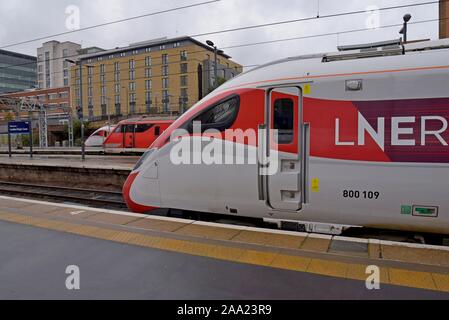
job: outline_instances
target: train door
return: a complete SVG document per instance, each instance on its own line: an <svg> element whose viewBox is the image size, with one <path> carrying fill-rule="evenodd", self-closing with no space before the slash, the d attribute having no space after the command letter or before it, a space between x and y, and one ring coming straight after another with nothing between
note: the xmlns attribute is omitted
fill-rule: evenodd
<svg viewBox="0 0 449 320"><path fill-rule="evenodd" d="M134 148L135 144L135 124L125 124L127 125L123 125L123 148Z"/></svg>
<svg viewBox="0 0 449 320"><path fill-rule="evenodd" d="M260 172L261 197L271 209L281 211L291 211L296 212L301 210L303 205L306 201L306 183L307 176L306 169L308 137L307 127L303 123L302 100L302 90L300 86L288 87L270 87L266 91L265 123L262 127L266 132L262 136L265 141L262 145L263 158L261 169L265 169Z"/></svg>

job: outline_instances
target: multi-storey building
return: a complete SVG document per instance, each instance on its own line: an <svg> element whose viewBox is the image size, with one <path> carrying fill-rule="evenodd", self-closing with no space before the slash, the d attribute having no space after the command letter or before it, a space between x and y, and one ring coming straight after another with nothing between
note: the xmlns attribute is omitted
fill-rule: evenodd
<svg viewBox="0 0 449 320"><path fill-rule="evenodd" d="M82 109L84 118L95 120L106 119L107 116L127 116L139 114L178 114L183 112L212 90L214 70L213 71L214 49L190 37L181 37L172 39L161 39L133 44L127 47L89 54L79 56L77 65L72 67L72 107ZM217 58L218 75L224 79L228 79L242 72L242 66L230 60L231 57L220 51ZM82 71L82 82L80 75Z"/></svg>
<svg viewBox="0 0 449 320"><path fill-rule="evenodd" d="M8 51L0 50L0 93L6 93L22 91L28 89L34 88L36 85L36 57Z"/></svg>
<svg viewBox="0 0 449 320"><path fill-rule="evenodd" d="M449 16L449 4L447 0L440 0L440 27L440 38L449 38L449 20L448 22Z"/></svg>
<svg viewBox="0 0 449 320"><path fill-rule="evenodd" d="M78 55L78 50L80 50L82 45L71 42L66 42L50 41L43 44L43 46L37 49L38 64L37 67L37 74L38 88L45 89L68 86L70 85L70 63L65 60L66 59L75 60Z"/></svg>

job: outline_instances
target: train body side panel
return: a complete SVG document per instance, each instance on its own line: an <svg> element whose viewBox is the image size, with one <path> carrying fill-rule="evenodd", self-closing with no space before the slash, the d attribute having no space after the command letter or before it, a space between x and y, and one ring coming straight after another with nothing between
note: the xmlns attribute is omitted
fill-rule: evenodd
<svg viewBox="0 0 449 320"><path fill-rule="evenodd" d="M306 221L442 233L449 233L449 199L447 190L449 185L449 69L432 66L447 61L447 51L404 56L337 62L326 65L326 71L320 62L314 61L308 65L292 62L275 65L242 76L226 84L175 123L179 125L217 99L236 93L241 95L240 113L234 128L255 129L264 121L264 91L258 87L260 81L278 83L300 80L309 81L310 90L304 96L304 122L309 123L311 138L309 165L307 169L309 201L299 212L273 211L258 197L258 165L197 165L175 166L171 163L170 154L173 143L165 144L166 135L156 141L157 155L142 167L130 190L131 198L142 205L276 219ZM362 80L363 90L352 92L345 89L347 80ZM147 178L157 180L157 191L151 186L151 193L144 193ZM237 144L224 138L213 143ZM257 149L256 145L245 144L246 151ZM157 179L151 166L158 161ZM190 137L192 142L202 138ZM292 152L281 148L281 152ZM199 143L207 144L207 140Z"/></svg>

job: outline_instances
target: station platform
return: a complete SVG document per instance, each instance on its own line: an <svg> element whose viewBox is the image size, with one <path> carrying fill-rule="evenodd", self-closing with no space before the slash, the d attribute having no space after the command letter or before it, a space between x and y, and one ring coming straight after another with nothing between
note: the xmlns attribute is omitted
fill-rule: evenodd
<svg viewBox="0 0 449 320"><path fill-rule="evenodd" d="M5 197L0 197L0 288L0 299L189 299L423 299L449 299L449 248L289 232L140 215L129 213ZM78 266L80 271L80 290L70 291L65 288L66 268L70 265ZM380 273L380 290L367 290L366 283L368 266L377 266Z"/></svg>
<svg viewBox="0 0 449 320"><path fill-rule="evenodd" d="M137 156L119 156L121 157L102 155L88 155L84 161L81 160L81 155L34 155L32 159L27 155L23 154L19 155L14 155L10 159L8 155L0 154L0 165L4 164L23 165L46 166L62 167L81 168L101 169L132 170L132 169L140 158Z"/></svg>
<svg viewBox="0 0 449 320"><path fill-rule="evenodd" d="M85 152L86 155L126 155L130 155L141 156L148 149L116 148L90 147L86 147ZM47 148L33 148L33 155L81 155L81 147L74 147L70 148L64 147L51 147ZM22 149L12 149L12 154L17 155L28 155L30 151L28 146ZM9 153L8 148L2 147L0 149L0 155L8 155Z"/></svg>

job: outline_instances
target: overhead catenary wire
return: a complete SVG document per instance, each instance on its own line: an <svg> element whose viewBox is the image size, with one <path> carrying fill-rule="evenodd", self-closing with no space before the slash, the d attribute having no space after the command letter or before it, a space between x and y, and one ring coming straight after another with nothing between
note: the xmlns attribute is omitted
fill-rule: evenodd
<svg viewBox="0 0 449 320"><path fill-rule="evenodd" d="M215 31L190 35L190 37L199 37L209 35L252 29L285 24L321 19L366 13L366 10L360 10L348 12L331 14L291 20L284 20L276 22L242 27ZM383 11L399 9L410 7L422 6L440 3L440 1L430 1L421 3L409 4L378 8L376 11ZM374 28L365 28L361 29L349 30L341 32L334 32L308 36L293 38L290 40L320 37L348 33L372 30ZM36 62L29 62L25 63L0 67L0 70L13 67L34 64ZM409 22L409 26L411 24L447 20L447 18L440 19L433 19L417 22ZM70 56L58 58L53 58L45 61L52 61L70 58L71 57L78 57L78 54ZM240 45L238 46L229 46L221 47L218 49L230 49L247 46L248 45ZM378 28L385 28L402 26L402 22L401 24L396 24L380 27ZM272 43L286 41L288 40L281 40L277 41L268 41L264 43ZM207 48L197 52L208 51ZM449 2L449 0L441 0L441 2ZM127 48L119 48L123 50ZM93 26L89 28L95 28Z"/></svg>
<svg viewBox="0 0 449 320"><path fill-rule="evenodd" d="M359 32L369 31L402 26L402 24L392 24L380 26L374 29L372 28L365 28L346 30L341 31L324 33L312 35L278 39L249 43L227 46L222 47L219 49L227 50L239 48L246 47L269 44L283 42L307 39L337 35L347 34ZM176 60L178 61L170 61L165 64L153 64L148 66L140 67L136 67L137 69L144 68L149 68L186 62L188 61ZM420 24L440 21L449 20L449 18L443 18L441 19L430 19L418 21L411 22L408 24ZM207 48L201 50L188 52L189 56L191 54L203 52L208 52ZM58 71L50 73L50 75L54 75L63 73L63 71ZM167 57L178 56L180 54L168 54ZM257 64L248 66L244 65L243 68L257 66ZM145 60L145 58L140 59L134 59L136 62ZM94 72L93 75L100 75L101 73ZM200 61L199 59L189 59L189 62L193 60ZM1 70L9 67L0 67L0 71ZM105 73L112 73L116 71L108 71ZM62 58L56 58L53 60L58 60Z"/></svg>
<svg viewBox="0 0 449 320"><path fill-rule="evenodd" d="M0 49L8 48L16 46L34 42L56 37L75 33L89 30L120 23L127 22L143 18L177 11L206 5L219 2L222 0L212 0L203 2L191 4L159 11L126 18L98 24L74 30L67 31L45 36L35 38L18 42L5 45L0 47Z"/></svg>

